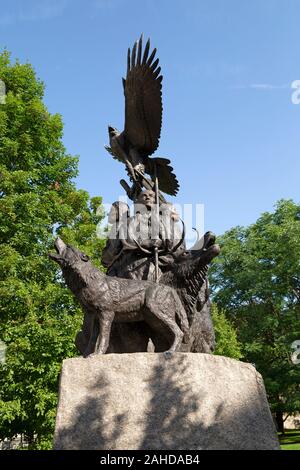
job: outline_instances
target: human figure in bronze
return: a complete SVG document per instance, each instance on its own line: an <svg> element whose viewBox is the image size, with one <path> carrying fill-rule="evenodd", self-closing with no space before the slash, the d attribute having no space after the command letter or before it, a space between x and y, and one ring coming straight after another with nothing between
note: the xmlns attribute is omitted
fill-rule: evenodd
<svg viewBox="0 0 300 470"><path fill-rule="evenodd" d="M60 261L52 254L52 258L61 263L66 282L83 306L84 316L82 331L77 334L76 344L80 352L85 355L92 353L116 353L147 351L151 340L155 351L175 350L212 353L214 346L214 333L210 313L209 291L207 277L208 265L219 252L219 247L215 243L215 235L208 231L193 249L186 249L184 225L172 204L167 201L163 193L174 195L178 192L179 184L168 159L151 156L158 148L161 131L162 115L162 79L155 48L150 54L150 40L143 51L142 36L128 52L126 77L123 81L125 100L125 124L122 133L109 126L109 147L105 147L114 158L125 164L129 182L121 180L121 184L134 206L134 212L131 216L127 203L115 202L109 214L109 223L113 224L102 255L102 263L107 269L107 277L100 273L87 261L92 278L86 276L85 255L74 248L64 246L62 241L56 243ZM107 299L114 305L116 298L119 305L117 309L108 306ZM78 282L86 286L78 289ZM133 302L126 294L127 289ZM105 294L101 291L105 285ZM84 293L88 293L88 302ZM173 315L170 309L178 314Z"/></svg>

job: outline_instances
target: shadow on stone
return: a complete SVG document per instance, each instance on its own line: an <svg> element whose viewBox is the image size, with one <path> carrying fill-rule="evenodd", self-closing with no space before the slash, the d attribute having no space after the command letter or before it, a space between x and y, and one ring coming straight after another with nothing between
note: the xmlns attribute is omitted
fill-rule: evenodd
<svg viewBox="0 0 300 470"><path fill-rule="evenodd" d="M198 436L202 429L204 436L206 430L204 424L199 418L199 411L201 404L205 397L205 392L200 392L197 396L190 386L188 370L187 355L180 355L176 365L166 369L165 364L159 364L154 368L153 373L149 381L149 389L151 397L148 410L143 422L144 428L140 449L199 449ZM215 420L221 412L223 406L221 403L214 412ZM183 447L177 447L181 443ZM188 442L189 447L185 447Z"/></svg>
<svg viewBox="0 0 300 470"><path fill-rule="evenodd" d="M56 432L55 440L59 445L54 447L59 450L62 449L80 449L93 450L109 448L112 442L117 441L122 431L123 424L126 419L126 413L116 413L112 418L108 424L105 418L105 410L110 399L109 392L108 381L104 374L98 378L90 388L89 386L88 398L84 399L70 416L70 423L66 422L64 426Z"/></svg>
<svg viewBox="0 0 300 470"><path fill-rule="evenodd" d="M222 357L203 354L176 353L169 356L165 354L139 353L135 354L112 354L85 359L80 358L64 361L56 426L55 449L143 449L185 450L232 449L278 449L279 446L265 394L264 386L260 376L251 365Z"/></svg>

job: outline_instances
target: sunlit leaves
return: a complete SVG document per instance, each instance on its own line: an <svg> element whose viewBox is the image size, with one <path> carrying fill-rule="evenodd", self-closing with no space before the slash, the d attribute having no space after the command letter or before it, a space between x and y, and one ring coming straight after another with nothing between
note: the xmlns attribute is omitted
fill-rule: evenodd
<svg viewBox="0 0 300 470"><path fill-rule="evenodd" d="M219 240L222 248L220 256L214 261L211 273L211 283L215 301L219 308L223 308L227 316L234 324L237 329L239 340L242 344L242 351L244 359L254 364L264 377L272 408L281 411L296 411L300 400L300 368L291 362L291 343L300 339L300 206L289 200L281 200L276 205L274 212L262 214L256 223L245 228L237 227L225 233Z"/></svg>
<svg viewBox="0 0 300 470"><path fill-rule="evenodd" d="M0 227L0 338L7 346L5 363L0 366L0 439L22 433L35 441L35 447L50 449L56 410L59 373L63 359L77 354L74 344L74 338L81 325L82 317L81 310L62 280L58 266L48 258L48 252L52 250L55 234L59 233L65 240L78 246L84 251L100 266L100 258L103 242L96 237L96 226L101 218L101 211L97 213L97 206L101 204L101 198L90 199L86 191L77 190L73 180L78 171L78 158L67 154L62 142L63 124L60 116L50 114L41 100L43 95L43 85L36 77L31 65L9 64L9 54L5 52L0 55L0 77L6 84L7 98L4 104L0 104Z"/></svg>

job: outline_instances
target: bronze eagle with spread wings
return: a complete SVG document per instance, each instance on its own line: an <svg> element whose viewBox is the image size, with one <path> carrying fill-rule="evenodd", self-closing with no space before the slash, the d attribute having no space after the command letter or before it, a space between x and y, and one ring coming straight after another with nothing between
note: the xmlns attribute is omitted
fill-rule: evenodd
<svg viewBox="0 0 300 470"><path fill-rule="evenodd" d="M126 80L122 78L125 98L125 125L122 133L109 125L109 133L110 147L105 147L112 156L126 165L130 178L135 182L146 173L150 175L153 181L157 177L160 190L171 195L177 195L179 184L168 159L159 157L149 158L158 148L162 122L162 80L161 69L158 65L159 59L155 59L156 51L154 48L149 56L150 46L149 38L143 52L142 35L139 40L133 45L132 52L128 49Z"/></svg>

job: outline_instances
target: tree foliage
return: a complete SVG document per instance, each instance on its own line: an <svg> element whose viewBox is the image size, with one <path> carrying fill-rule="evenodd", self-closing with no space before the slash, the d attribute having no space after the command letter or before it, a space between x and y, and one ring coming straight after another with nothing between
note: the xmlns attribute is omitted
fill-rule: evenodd
<svg viewBox="0 0 300 470"><path fill-rule="evenodd" d="M245 360L254 363L263 376L272 410L279 415L285 412L300 411L300 366L291 361L291 343L300 339L300 206L289 200L280 200L272 213L263 213L256 223L247 227L237 227L227 232L220 238L221 254L214 262L211 277L214 300L219 308L225 309L227 316L237 328L239 341L243 344L242 352Z"/></svg>
<svg viewBox="0 0 300 470"><path fill-rule="evenodd" d="M41 447L49 445L54 425L57 400L58 378L62 360L75 354L74 337L80 326L82 315L80 309L62 281L57 265L48 258L47 254L52 248L55 234L59 233L66 242L75 244L88 254L98 266L103 242L96 237L96 225L102 217L97 214L97 208L101 203L101 198L90 199L87 192L75 189L74 178L77 174L78 158L67 154L62 142L63 126L60 115L49 113L43 102L44 85L36 76L30 64L11 63L9 55L5 50L0 56L0 79L5 83L7 95L4 103L0 104L0 201L1 212L0 227L1 246L0 251L0 339L7 344L6 362L0 366L0 439L22 433Z"/></svg>
<svg viewBox="0 0 300 470"><path fill-rule="evenodd" d="M237 338L237 332L234 326L230 320L226 316L225 311L218 309L217 304L212 304L211 310L216 340L216 347L214 353L216 355L220 355L232 358L238 360L242 358L241 345Z"/></svg>

